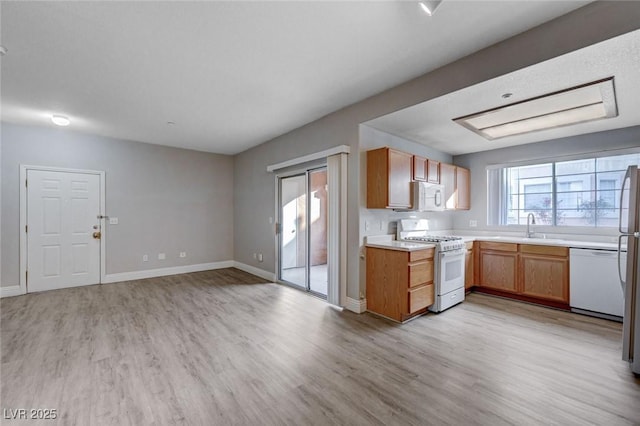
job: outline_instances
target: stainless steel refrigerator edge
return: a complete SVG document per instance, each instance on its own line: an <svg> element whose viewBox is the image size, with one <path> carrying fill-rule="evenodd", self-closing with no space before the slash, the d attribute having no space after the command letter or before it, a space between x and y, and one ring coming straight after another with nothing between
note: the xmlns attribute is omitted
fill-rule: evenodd
<svg viewBox="0 0 640 426"><path fill-rule="evenodd" d="M625 306L623 322L623 359L630 362L632 370L635 374L640 374L640 290L638 286L638 274L640 270L639 242L640 238L640 172L637 166L630 166L627 170L623 183L621 193L619 229L620 234L618 240L618 256L620 256L622 241L627 240L627 258L626 273L623 277L619 267L620 280L625 298Z"/></svg>

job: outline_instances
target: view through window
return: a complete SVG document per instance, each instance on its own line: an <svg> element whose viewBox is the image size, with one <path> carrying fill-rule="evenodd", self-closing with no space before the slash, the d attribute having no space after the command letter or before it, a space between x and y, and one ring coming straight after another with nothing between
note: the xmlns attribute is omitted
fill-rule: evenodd
<svg viewBox="0 0 640 426"><path fill-rule="evenodd" d="M501 190L494 192L500 199L490 200L490 208L503 210L495 214L489 213L489 217L497 218L500 225L526 224L528 214L533 212L537 224L559 226L576 226L613 227L617 226L620 204L620 193L625 173L629 165L640 165L640 153L546 163L490 170L489 173L498 173L490 181L499 184Z"/></svg>

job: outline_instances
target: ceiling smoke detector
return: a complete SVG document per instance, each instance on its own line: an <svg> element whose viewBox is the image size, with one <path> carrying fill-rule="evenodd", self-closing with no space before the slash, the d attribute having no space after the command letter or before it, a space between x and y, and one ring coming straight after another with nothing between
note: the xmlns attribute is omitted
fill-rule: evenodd
<svg viewBox="0 0 640 426"><path fill-rule="evenodd" d="M454 119L455 122L488 140L492 140L501 138L559 127L601 119L614 117L618 115L613 81L613 77L604 79L507 105Z"/></svg>

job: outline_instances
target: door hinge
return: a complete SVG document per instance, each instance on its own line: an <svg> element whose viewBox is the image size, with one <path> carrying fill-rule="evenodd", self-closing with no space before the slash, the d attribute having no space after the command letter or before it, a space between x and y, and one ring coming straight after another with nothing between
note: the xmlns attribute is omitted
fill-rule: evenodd
<svg viewBox="0 0 640 426"><path fill-rule="evenodd" d="M25 225L25 233L28 233L28 225Z"/></svg>
<svg viewBox="0 0 640 426"><path fill-rule="evenodd" d="M28 180L25 180L25 187L28 187Z"/></svg>
<svg viewBox="0 0 640 426"><path fill-rule="evenodd" d="M29 270L25 271L25 281L28 282L28 271Z"/></svg>

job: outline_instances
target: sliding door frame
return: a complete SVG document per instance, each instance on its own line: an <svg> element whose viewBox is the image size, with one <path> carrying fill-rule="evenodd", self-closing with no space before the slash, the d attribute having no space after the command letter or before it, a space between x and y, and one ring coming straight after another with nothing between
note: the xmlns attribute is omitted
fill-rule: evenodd
<svg viewBox="0 0 640 426"><path fill-rule="evenodd" d="M317 292L311 289L311 223L310 219L311 205L311 173L323 170L328 174L328 168L326 163L324 164L319 164L277 175L276 178L276 276L276 282L298 288L302 288L307 292L323 299L327 299L328 295ZM283 237L282 226L282 215L283 211L282 198L282 180L289 178L299 176L305 176L305 249L305 278L304 287L283 279L282 274L282 258L281 254ZM329 277L327 273L327 294L329 285ZM327 239L329 230L325 230Z"/></svg>

